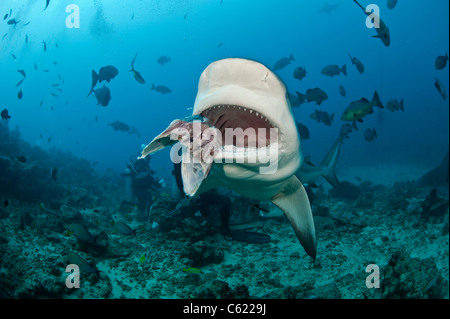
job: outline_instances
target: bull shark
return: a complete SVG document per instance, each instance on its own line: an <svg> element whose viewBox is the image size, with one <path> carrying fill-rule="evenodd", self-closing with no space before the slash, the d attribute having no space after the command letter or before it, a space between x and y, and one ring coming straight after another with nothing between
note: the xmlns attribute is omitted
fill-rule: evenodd
<svg viewBox="0 0 450 319"><path fill-rule="evenodd" d="M372 16L375 20L375 18L379 20L379 27L375 27L375 29L377 33L378 34L372 37L376 38L379 38L387 48L388 47L390 46L390 32L388 28L381 18L373 13L367 12L365 8L356 0L353 1L363 10L363 12L368 16Z"/></svg>
<svg viewBox="0 0 450 319"><path fill-rule="evenodd" d="M262 64L251 60L236 58L228 58L211 63L201 74L192 114L189 119L173 121L166 130L152 140L142 151L141 158L173 144L184 144L182 159L182 176L185 193L190 196L197 195L217 187L226 187L244 196L258 200L270 200L284 212L291 224L301 244L308 255L315 259L316 255L316 240L314 223L310 203L304 187L296 175L303 161L298 133L287 96L286 87L275 74ZM194 120L198 120L201 133L212 126L216 132L225 135L225 142L211 153L214 159L214 163L193 163L186 154L198 152L193 146L192 140L202 134L195 133ZM239 130L245 130L243 143L233 139L227 141L227 130ZM184 129L191 134L187 139L173 133L178 129ZM207 146L202 140L199 146L201 151ZM250 143L253 139L258 141L257 148ZM261 133L270 129L270 137ZM267 161L268 150L270 155Z"/></svg>

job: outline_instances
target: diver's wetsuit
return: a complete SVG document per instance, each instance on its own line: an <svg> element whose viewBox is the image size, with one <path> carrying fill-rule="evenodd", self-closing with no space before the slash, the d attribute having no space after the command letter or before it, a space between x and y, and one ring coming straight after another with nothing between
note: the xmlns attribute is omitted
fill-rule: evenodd
<svg viewBox="0 0 450 319"><path fill-rule="evenodd" d="M197 204L202 212L207 211L208 206L215 205L220 205L220 209L222 229L222 234L226 237L231 238L234 240L253 243L266 243L270 241L270 236L261 233L232 230L229 227L229 221L231 210L231 201L229 197L218 193L214 190L210 190L210 191L200 194L199 199L196 204ZM174 169L173 173L179 190L184 194L183 187L183 183L181 175L181 164L174 164Z"/></svg>
<svg viewBox="0 0 450 319"><path fill-rule="evenodd" d="M131 167L133 172L135 175L134 179L133 188L135 194L138 201L138 206L141 211L144 211L148 205L149 199L150 201L152 191L153 191L161 187L157 180L153 177L154 171L150 168L149 163L150 158L136 160Z"/></svg>

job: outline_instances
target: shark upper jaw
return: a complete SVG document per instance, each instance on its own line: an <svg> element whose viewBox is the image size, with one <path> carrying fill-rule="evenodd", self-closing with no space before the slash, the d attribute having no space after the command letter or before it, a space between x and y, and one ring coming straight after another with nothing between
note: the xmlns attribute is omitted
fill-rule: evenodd
<svg viewBox="0 0 450 319"><path fill-rule="evenodd" d="M193 109L193 115L201 115L209 119L211 124L220 130L223 136L224 127L245 129L251 127L256 130L260 128L266 130L266 146L273 143L268 137L270 129L275 128L278 132L278 143L280 154L298 152L300 144L296 127L286 95L286 88L276 75L263 65L255 61L236 58L231 58L211 63L203 72L200 77L197 94ZM259 147L263 146L261 142Z"/></svg>

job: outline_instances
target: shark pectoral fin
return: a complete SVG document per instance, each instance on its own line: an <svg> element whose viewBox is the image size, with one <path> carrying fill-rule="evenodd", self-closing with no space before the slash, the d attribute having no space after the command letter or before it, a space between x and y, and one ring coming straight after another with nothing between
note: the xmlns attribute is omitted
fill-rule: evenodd
<svg viewBox="0 0 450 319"><path fill-rule="evenodd" d="M208 175L210 171L212 163L206 163L202 162L198 163L191 161L184 161L183 157L181 172L182 173L183 185L183 189L186 194L192 197L196 194L199 188Z"/></svg>
<svg viewBox="0 0 450 319"><path fill-rule="evenodd" d="M292 176L286 183L281 191L272 198L272 202L282 210L289 220L301 244L304 248L307 254L311 256L314 260L316 257L316 247L315 228L310 203L305 190L303 186L296 176Z"/></svg>
<svg viewBox="0 0 450 319"><path fill-rule="evenodd" d="M179 141L179 138L173 138L175 137L179 137L183 131L182 130L187 128L186 122L182 120L177 119L172 122L165 131L153 139L143 150L141 156L143 158L164 148L172 145ZM172 136L172 133L177 134Z"/></svg>

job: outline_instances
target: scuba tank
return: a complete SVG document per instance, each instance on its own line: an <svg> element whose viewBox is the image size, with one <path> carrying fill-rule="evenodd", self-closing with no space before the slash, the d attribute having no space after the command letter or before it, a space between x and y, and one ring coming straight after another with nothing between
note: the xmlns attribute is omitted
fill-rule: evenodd
<svg viewBox="0 0 450 319"><path fill-rule="evenodd" d="M125 180L125 196L124 200L129 203L136 203L134 191L133 189L134 185L134 175L130 169L126 168L124 173L121 173L121 176L124 176Z"/></svg>

